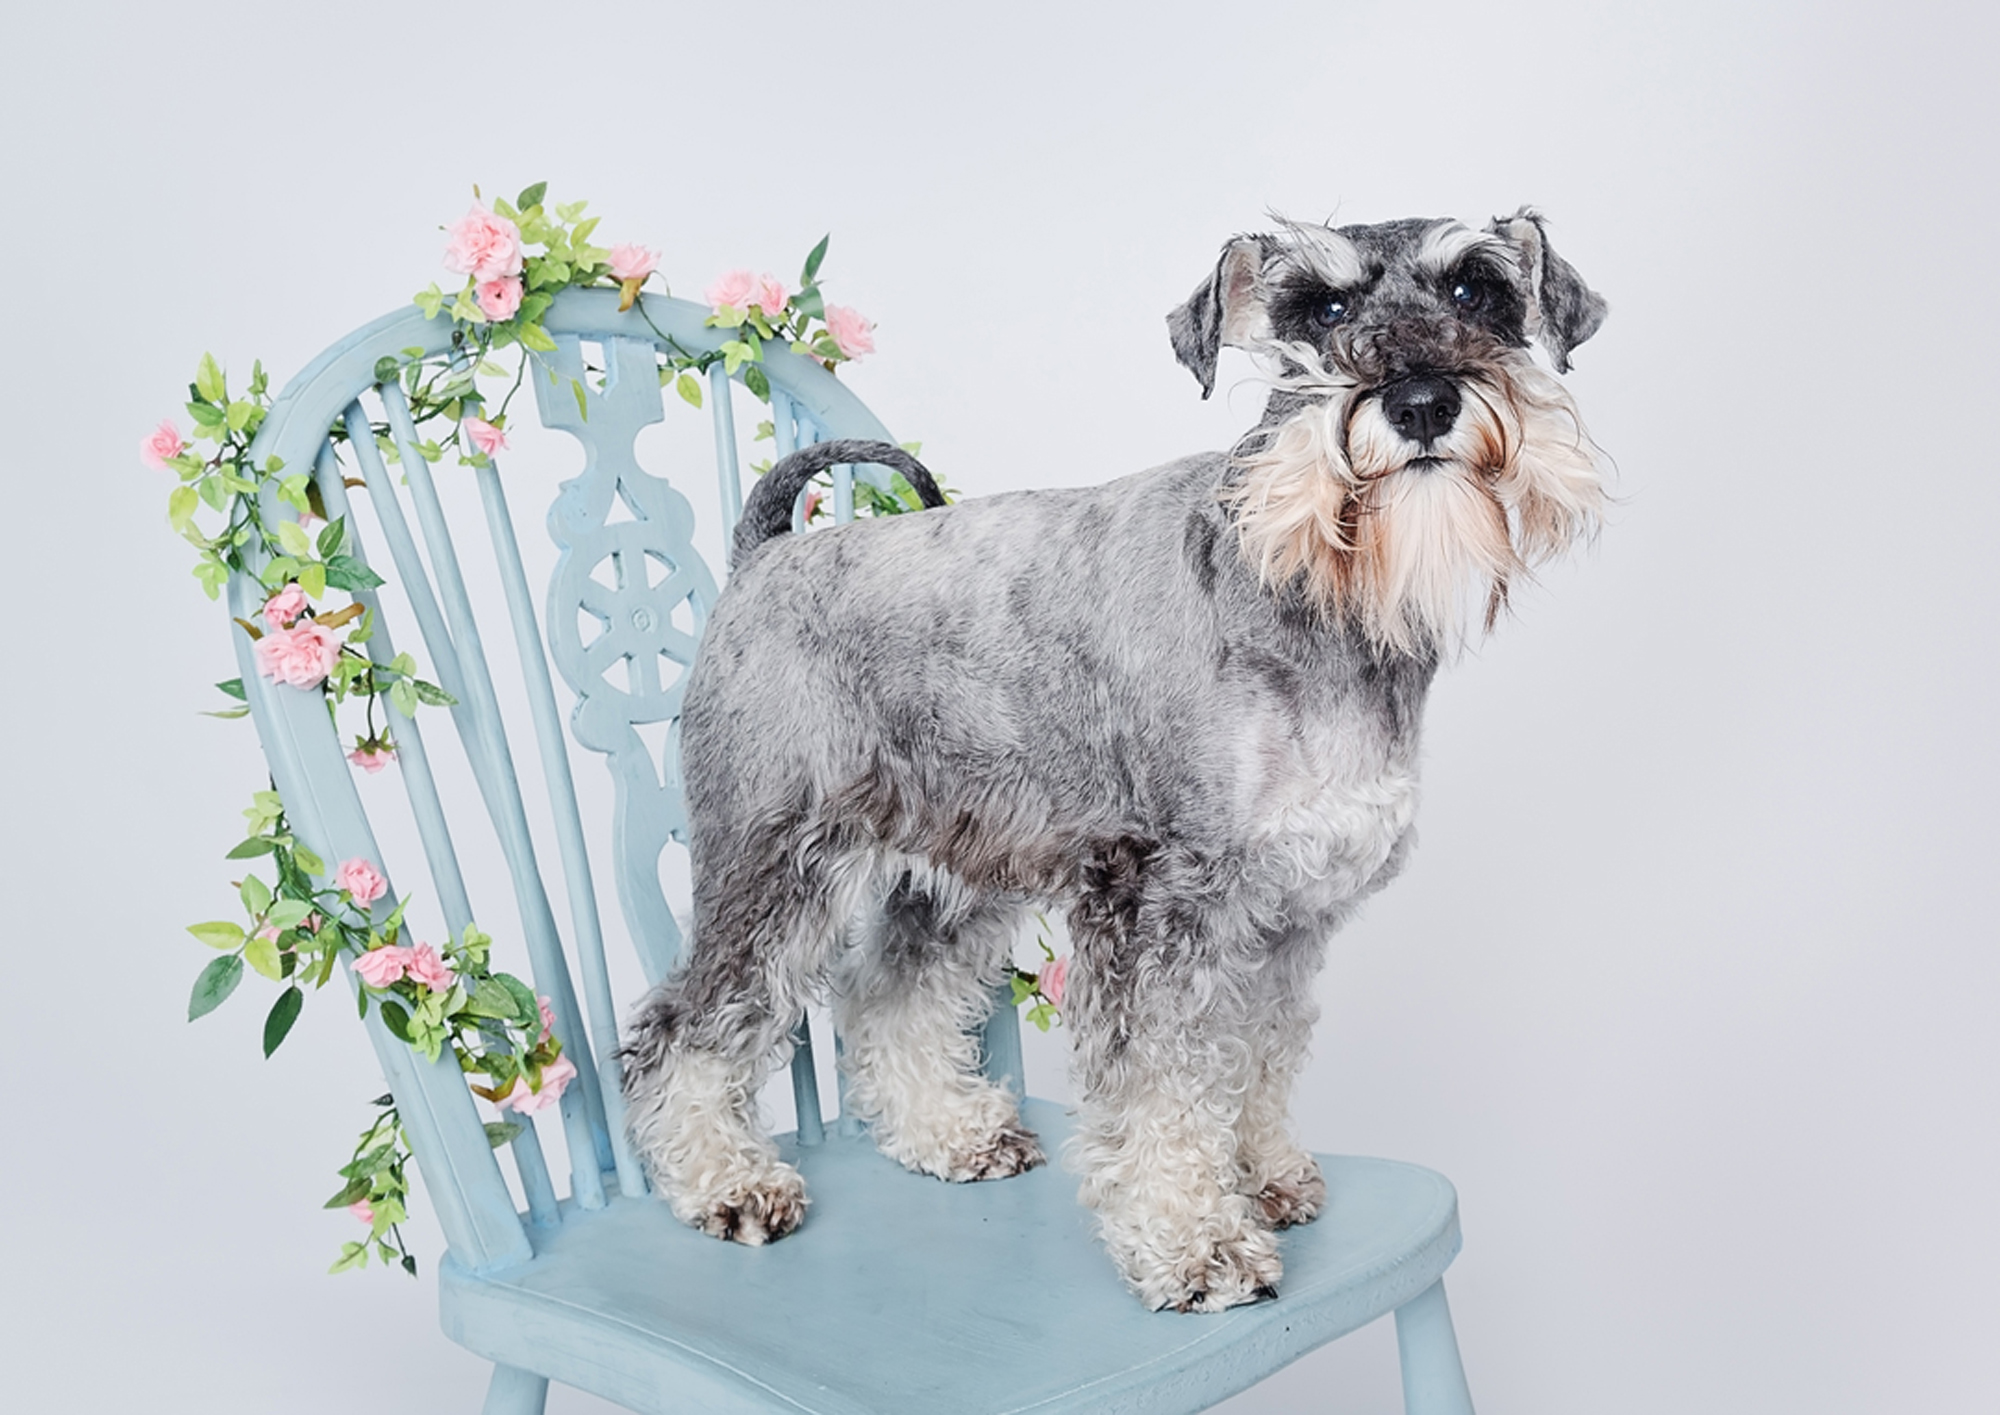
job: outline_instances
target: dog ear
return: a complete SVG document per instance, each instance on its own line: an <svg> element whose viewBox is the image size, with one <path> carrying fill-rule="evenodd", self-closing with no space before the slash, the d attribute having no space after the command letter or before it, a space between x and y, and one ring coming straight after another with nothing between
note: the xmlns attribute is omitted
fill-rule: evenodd
<svg viewBox="0 0 2000 1415"><path fill-rule="evenodd" d="M1609 310L1606 301L1586 285L1575 267L1554 252L1546 240L1544 218L1532 208L1523 207L1511 217L1493 219L1488 229L1520 248L1534 297L1530 304L1529 332L1540 340L1559 373L1570 369L1569 351L1599 330Z"/></svg>
<svg viewBox="0 0 2000 1415"><path fill-rule="evenodd" d="M1238 236L1225 245L1213 273L1199 285L1189 299L1167 316L1170 339L1176 357L1199 380L1204 400L1212 394L1219 351L1223 345L1244 348L1269 335L1269 323L1261 288L1261 275L1265 257L1265 243L1257 237Z"/></svg>

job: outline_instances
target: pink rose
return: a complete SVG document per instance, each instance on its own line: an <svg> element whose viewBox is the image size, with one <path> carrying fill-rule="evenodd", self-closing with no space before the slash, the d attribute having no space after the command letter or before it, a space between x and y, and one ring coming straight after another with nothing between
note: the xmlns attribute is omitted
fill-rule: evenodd
<svg viewBox="0 0 2000 1415"><path fill-rule="evenodd" d="M541 1040L547 1040L551 1035L555 1020L550 1000L546 995L536 997L542 1022Z"/></svg>
<svg viewBox="0 0 2000 1415"><path fill-rule="evenodd" d="M540 1091L531 1089L525 1076L521 1076L500 1103L502 1109L511 1108L523 1115L535 1114L557 1103L569 1083L577 1074L574 1064L564 1055L542 1068Z"/></svg>
<svg viewBox="0 0 2000 1415"><path fill-rule="evenodd" d="M348 1206L348 1211L359 1221L372 1227L374 1216L371 1205L365 1200L360 1200Z"/></svg>
<svg viewBox="0 0 2000 1415"><path fill-rule="evenodd" d="M809 524L816 515L820 505L824 498L822 489L815 486L807 489L802 510L802 519Z"/></svg>
<svg viewBox="0 0 2000 1415"><path fill-rule="evenodd" d="M825 311L825 321L829 332L843 356L852 360L876 351L872 336L873 325L852 308L828 305Z"/></svg>
<svg viewBox="0 0 2000 1415"><path fill-rule="evenodd" d="M168 470L168 460L178 456L186 450L187 445L181 438L173 422L164 419L153 432L141 441L140 455L145 464L156 470Z"/></svg>
<svg viewBox="0 0 2000 1415"><path fill-rule="evenodd" d="M335 884L350 894L356 903L365 906L382 898L387 890L387 881L367 859L357 857L341 864L336 871Z"/></svg>
<svg viewBox="0 0 2000 1415"><path fill-rule="evenodd" d="M300 689L319 685L334 668L340 654L340 639L333 631L323 628L315 620L305 619L288 629L277 629L267 633L255 643L254 652L259 671L264 676Z"/></svg>
<svg viewBox="0 0 2000 1415"><path fill-rule="evenodd" d="M611 248L609 258L609 271L613 278L622 281L636 279L643 280L656 270L658 255L646 247L633 244L617 244Z"/></svg>
<svg viewBox="0 0 2000 1415"><path fill-rule="evenodd" d="M703 297L718 312L726 306L746 310L756 281L749 270L739 269L726 272L707 288Z"/></svg>
<svg viewBox="0 0 2000 1415"><path fill-rule="evenodd" d="M763 310L766 316L773 319L782 316L789 298L787 287L776 276L766 273L757 280L749 295L750 303Z"/></svg>
<svg viewBox="0 0 2000 1415"><path fill-rule="evenodd" d="M456 977L431 945L419 943L410 950L405 969L407 976L435 992L449 991Z"/></svg>
<svg viewBox="0 0 2000 1415"><path fill-rule="evenodd" d="M349 762L370 774L378 773L387 767L395 758L394 748L389 744L372 739L361 744L346 756Z"/></svg>
<svg viewBox="0 0 2000 1415"><path fill-rule="evenodd" d="M460 425L477 452L490 457L506 449L508 445L503 430L495 425L475 416L466 416Z"/></svg>
<svg viewBox="0 0 2000 1415"><path fill-rule="evenodd" d="M411 950L392 945L366 952L353 963L353 970L370 988L383 989L402 978L409 969Z"/></svg>
<svg viewBox="0 0 2000 1415"><path fill-rule="evenodd" d="M269 628L277 630L289 627L307 607L307 595L296 582L291 582L267 601L262 612Z"/></svg>
<svg viewBox="0 0 2000 1415"><path fill-rule="evenodd" d="M256 931L254 937L275 943L279 940L280 931L276 926L267 924Z"/></svg>
<svg viewBox="0 0 2000 1415"><path fill-rule="evenodd" d="M483 284L504 277L520 275L522 268L522 245L519 231L513 222L481 206L476 206L450 230L444 261L447 269L472 276L475 282Z"/></svg>
<svg viewBox="0 0 2000 1415"><path fill-rule="evenodd" d="M1066 986L1066 978L1069 961L1067 957L1053 959L1041 969L1038 979L1038 989L1053 1005L1061 1006Z"/></svg>
<svg viewBox="0 0 2000 1415"><path fill-rule="evenodd" d="M520 307L523 293L522 280L510 276L479 283L475 289L475 299L481 310L490 320L503 321L512 317Z"/></svg>

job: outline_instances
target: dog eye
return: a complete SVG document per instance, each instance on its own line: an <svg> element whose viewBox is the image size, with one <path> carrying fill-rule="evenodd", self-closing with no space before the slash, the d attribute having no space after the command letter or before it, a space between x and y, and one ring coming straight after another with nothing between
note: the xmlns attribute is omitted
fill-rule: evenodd
<svg viewBox="0 0 2000 1415"><path fill-rule="evenodd" d="M1324 328L1330 328L1339 324L1347 317L1348 307L1343 297L1331 296L1313 308L1312 317L1315 323Z"/></svg>
<svg viewBox="0 0 2000 1415"><path fill-rule="evenodd" d="M1486 282L1473 278L1455 280L1451 290L1451 296L1454 302L1467 310L1476 311L1484 308L1489 301L1491 292Z"/></svg>

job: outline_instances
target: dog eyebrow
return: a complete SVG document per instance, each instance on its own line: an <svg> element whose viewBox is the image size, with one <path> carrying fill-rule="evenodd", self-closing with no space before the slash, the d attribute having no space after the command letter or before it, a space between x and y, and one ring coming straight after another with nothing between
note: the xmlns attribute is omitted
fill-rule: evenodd
<svg viewBox="0 0 2000 1415"><path fill-rule="evenodd" d="M1330 228L1278 218L1289 238L1288 251L1293 263L1322 282L1331 290L1350 291L1369 282L1374 277L1368 262L1354 242Z"/></svg>
<svg viewBox="0 0 2000 1415"><path fill-rule="evenodd" d="M1414 258L1416 266L1427 273L1441 275L1448 272L1467 256L1474 253L1498 257L1510 271L1516 267L1513 252L1507 243L1491 235L1448 220L1426 232Z"/></svg>

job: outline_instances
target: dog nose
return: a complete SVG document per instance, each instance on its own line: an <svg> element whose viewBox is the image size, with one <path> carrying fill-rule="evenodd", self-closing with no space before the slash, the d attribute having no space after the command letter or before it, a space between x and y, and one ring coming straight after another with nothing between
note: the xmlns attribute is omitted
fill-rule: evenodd
<svg viewBox="0 0 2000 1415"><path fill-rule="evenodd" d="M1420 374L1401 379L1382 393L1383 412L1390 425L1403 437L1426 447L1449 431L1457 419L1461 405L1459 392L1450 380L1436 375Z"/></svg>

